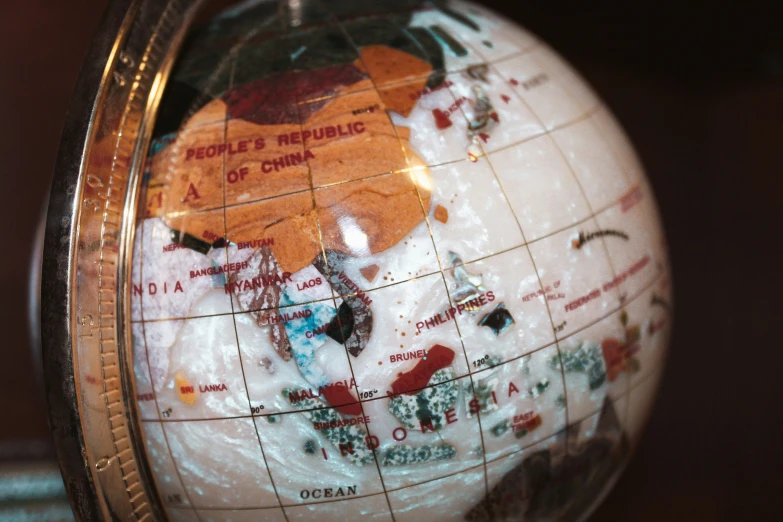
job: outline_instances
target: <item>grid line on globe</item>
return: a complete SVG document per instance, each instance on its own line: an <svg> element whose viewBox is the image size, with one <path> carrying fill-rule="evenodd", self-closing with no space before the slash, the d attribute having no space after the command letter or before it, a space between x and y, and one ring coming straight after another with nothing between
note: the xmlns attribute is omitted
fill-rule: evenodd
<svg viewBox="0 0 783 522"><path fill-rule="evenodd" d="M587 119L602 108L600 104L573 120L544 131L542 133L531 136L514 143L503 146L493 152L499 152L505 149L514 147L559 130L581 122ZM405 173L415 169L405 168L392 172L385 172L368 176L354 180L342 181L323 185L319 188L328 188L355 181L360 181L367 180L391 174ZM214 210L239 206L247 203L234 203L209 209L194 211L180 211L168 213L165 216L169 218L178 217L207 212ZM445 166L467 160L460 158L437 164L428 165L427 168L433 168ZM312 189L307 188L286 193L282 196L309 192ZM258 202L282 197L278 195L254 200L254 202ZM591 215L583 219L586 220L595 216ZM596 211L596 214L600 214L604 209ZM139 217L138 220L143 220L143 217ZM519 53L520 56L525 53ZM610 204L606 207L614 205Z"/></svg>
<svg viewBox="0 0 783 522"><path fill-rule="evenodd" d="M164 458L169 460L179 486L172 486L178 493L165 494L167 489L159 483L158 485L164 491L164 500L169 514L176 519L191 520L206 520L216 516L214 512L230 511L238 513L262 510L268 516L272 510L279 510L284 521L303 516L301 511L296 509L304 506L315 506L340 502L336 498L333 500L315 497L315 491L325 491L325 488L317 488L311 491L306 489L297 490L299 500L307 500L307 502L292 501L290 494L288 498L281 498L276 482L291 482L292 478L286 477L281 467L274 474L264 450L265 443L262 440L262 431L259 426L262 419L267 423L262 425L265 428L273 424L291 423L294 417L306 416L315 412L338 412L345 417L372 419L377 414L377 409L368 416L363 408L374 406L388 399L393 403L406 394L392 394L387 397L375 390L375 394L366 398L367 369L362 369L363 374L357 375L352 364L359 358L346 346L338 347L343 351L351 383L344 387L356 393L357 397L345 403L345 394L332 400L320 400L309 396L306 402L317 406L301 408L288 403L285 408L268 413L262 412L261 407L267 407L269 402L258 397L251 398L252 378L249 380L244 359L249 357L247 348L243 357L243 344L239 330L246 327L247 318L256 313L260 318L265 310L273 310L283 316L290 312L296 314L308 306L331 304L337 330L343 332L347 318L340 315L349 299L353 299L354 302L363 296L370 300L379 299L380 293L408 286L426 280L437 278L442 282L442 290L448 310L456 310L456 305L462 306L455 297L454 288L450 288L449 278L456 279L458 270L463 283L467 281L474 289L483 289L481 283L476 283L476 276L480 280L481 274L470 273L476 265L486 267L492 261L507 254L519 253L523 247L526 250L532 270L528 277L533 281L533 297L525 301L542 301L545 314L542 315L551 332L550 341L526 347L507 356L476 367L475 361L470 360L476 357L475 349L470 357L464 339L471 340L469 335L462 335L458 316L452 317L456 337L454 343L458 341L462 349L464 366L444 377L436 379L438 371L443 371L443 367L430 375L431 379L415 389L418 399L429 391L443 390L452 384L459 392L463 384L475 392L477 388L485 385L482 382L476 382L474 377L511 367L512 363L528 360L539 355L543 358L543 352L547 350L550 352L549 362L557 360L556 366L560 376L562 394L562 422L557 422L553 429L542 439L524 439L541 428L541 415L523 419L521 423L515 423L513 427L509 421L501 422L492 427L482 427L482 415L491 417L494 410L489 403L480 405L476 412L465 420L473 417L478 425L478 437L475 439L481 443L475 451L479 457L467 463L471 465L444 474L420 479L414 477L407 481L394 476L397 485L388 487L384 479L385 469L381 462L380 442L375 447L369 448L369 454L377 472L380 489L364 494L356 493L357 485L335 486L335 495L337 490L344 492L347 498L339 500L352 501L366 498L385 497L384 509L387 509L391 520L413 520L416 515L399 508L395 510L390 494L403 491L451 477L459 477L480 468L483 482L481 497L467 517L472 520L484 520L494 507L497 510L499 506L492 504L493 487L489 483L488 465L501 461L507 461L513 456L535 447L541 447L541 444L562 439L562 446L559 451L567 455L569 451L569 438L575 425L580 425L589 418L596 418L598 422L609 404L611 407L624 401L621 425L628 425L630 416L630 393L656 375L657 369L648 370L636 383L632 383L630 370L619 372L625 385L611 398L608 393L603 401L595 402L572 418L569 412L569 393L566 383L571 376L567 372L560 344L606 321L610 316L626 317L621 319L625 328L628 318L625 310L642 297L647 297L648 291L665 279L664 258L658 257L659 264L650 276L650 270L647 270L647 262L630 275L627 264L619 274L606 239L614 235L622 237L623 233L612 234L614 231L598 223L599 216L622 207L630 206L632 208L640 204L636 201L645 182L638 171L636 179L633 179L627 170L639 167L623 166L615 149L616 145L609 142L600 131L595 132L597 124L593 119L607 113L598 100L587 98L592 104L585 106L585 100L573 95L565 86L566 82L574 83L571 78L563 78L570 73L566 66L553 61L554 59L550 51L547 51L542 44L526 35L519 36L527 38L526 46L500 58L489 59L468 41L461 38L464 35L458 32L449 35L475 61L461 64L459 67L444 66L443 71L430 71L426 78L431 78L433 74L442 76L441 80L445 88L431 88L419 79L406 78L377 85L373 76L373 66L367 63L363 57L363 46L357 45L343 22L346 21L332 14L327 15L323 26L315 25L301 30L338 29L344 40L352 49L360 68L370 72L367 75L368 85L361 89L339 91L313 99L299 100L298 92L296 98L293 111L299 135L302 136L308 131L304 124L303 108L317 103L336 103L353 96L360 96L370 92L377 97L378 102L370 112L379 112L388 118L387 124L393 132L403 158L403 168L335 181L330 183L319 183L317 187L313 181L313 170L307 157L308 147L303 139L301 149L305 153L305 166L308 186L294 191L284 191L273 195L228 202L228 183L230 183L230 172L234 172L237 179L243 174L228 167L229 153L220 154L220 204L213 207L176 209L172 211L162 211L152 217L140 214L134 263L134 289L137 287L140 289L133 294L138 297L137 315L132 317L132 325L141 329L141 342L137 346L138 336L134 335L134 344L139 351L143 350L143 361L136 357L137 385L141 388L148 384L144 391L140 391L138 397L145 428L149 430L148 437L148 451L152 451L155 457L164 457L154 451L165 451L168 454ZM417 225L423 240L428 240L437 265L433 264L422 274L409 272L396 282L393 277L387 282L361 288L350 278L347 279L352 282L352 287L344 284L342 287L329 283L336 275L337 268L333 265L330 267L330 258L339 263L347 263L332 250L328 250L325 243L319 211L325 207L318 207L317 194L323 194L338 186L356 185L377 179L392 179L392 177L408 177L414 180L413 187L422 217ZM307 294L306 298L291 301L284 305L279 299L273 308L259 308L243 304L231 288L231 272L238 273L245 268L232 268L232 265L242 266L245 261L237 261L238 257L234 256L241 241L233 239L229 228L229 210L279 200L302 194L310 196L311 209L316 224L318 253L316 259L320 258L323 269L319 272L326 284L320 282L318 286L326 286L326 294ZM213 499L223 504L203 504L201 498L194 502L193 493L203 495L204 485L194 486L194 476L197 475L196 467L192 462L188 462L184 448L188 442L184 431L173 437L165 426L209 423L210 421L233 421L248 418L253 425L252 432L258 444L261 459L258 464L263 463L263 470L269 481L274 496L274 504L261 505L262 503L249 502L244 504L221 499L213 495ZM513 218L513 224L519 231L519 241L513 242L511 246L504 246L496 251L488 250L479 253L471 253L464 261L459 253L444 249L442 238L435 236L433 223L448 223L448 216L446 220L434 213L433 197L435 183L431 180L416 179L419 174L428 176L433 170L439 173L444 169L486 164L485 175L493 180L499 199L506 205L507 211ZM165 362L166 368L163 370L163 377L166 377L165 390L160 383L161 375L153 378L154 369L160 370L161 353L150 359L150 352L173 352L179 348L173 345L181 343L180 333L175 332L176 339L171 340L171 344L163 349L160 347L166 344L161 338L172 333L161 330L160 325L177 324L176 328L182 330L188 322L214 320L231 317L231 325L225 326L230 331L233 328L234 350L241 378L236 380L245 389L236 394L245 398L245 405L242 408L233 408L236 411L243 409L251 414L231 414L228 407L226 415L177 417L179 409L184 409L200 400L205 403L209 398L217 396L208 394L220 393L226 389L225 383L204 383L204 390L195 396L193 378L183 375L181 369L172 373L168 367L171 361ZM530 247L536 246L538 248L542 243L551 243L555 237L562 236L569 231L570 233L564 242L570 244L572 250L582 250L586 242L594 241L593 246L600 243L606 265L604 268L611 283L619 280L619 275L623 278L616 286L619 286L638 272L644 272L646 279L644 283L636 285L631 294L627 292L617 302L616 306L603 305L601 314L597 317L581 318L577 326L567 326L567 321L560 321L563 316L553 318L547 288L552 286L551 282L544 283L542 272L537 268L536 256ZM577 188L577 195L582 201L582 206L586 213L553 229L542 232L540 230L533 234L532 239L527 238L524 231L523 221L520 219L512 203L513 196L508 195L501 177L508 169L494 166L491 157L499 158L501 154L508 151L517 152L521 147L545 141L553 152L559 156L565 175L569 176ZM158 286L162 283L147 280L144 274L145 250L144 245L147 244L147 252L154 258L161 258L170 253L188 249L198 251L204 244L213 239L209 252L223 251L214 256L222 256L226 267L223 285L217 285L218 289L213 294L218 294L221 286L225 287L225 294L229 297L206 313L193 313L194 302L190 302L182 316L161 316L161 310L155 310L153 306L145 309L144 300L145 300L144 290L148 301L153 301L155 295L161 290ZM456 108L445 117L449 120L445 129L468 129L464 132L463 156L444 160L436 155L423 154L414 145L416 130L411 122L410 127L404 126L399 120L396 123L392 108L384 101L383 89L393 89L395 86L415 87L419 98L435 93L448 95L450 102L447 108ZM594 202L591 202L591 196L582 185L579 177L569 157L572 160L575 154L569 155L555 137L561 138L562 133L582 123L588 123L608 149L615 172L621 173L621 177L624 178L623 190L620 192L615 191L612 198L597 206L598 210L594 210ZM536 123L537 129L529 135L488 150L489 143L497 136L492 131L501 128L504 120L499 121L496 113L491 112L496 107L490 103L489 108L480 106L491 96L481 89L473 89L474 99L459 95L461 86L457 80L464 79L467 75L477 81L473 85L486 83L486 77L491 76L510 93L509 98L519 102ZM520 85L520 81L513 76L504 75L497 67L529 55L531 61L541 70L543 76L534 76L531 90L540 85L556 85L562 97L559 101L571 104L573 107L578 108L577 114L560 122L545 121L546 117L541 117L518 89L512 87ZM220 142L224 149L230 148L229 123L240 118L231 115L228 107L223 111L222 121L219 119L208 119L185 128L193 119L183 121L181 127L172 135L160 137L156 146L164 150L167 145L171 149L178 147L177 139L185 133L198 134L201 130L214 126L220 131ZM486 324L481 327L493 331L499 340L503 334L508 337L508 329L525 318L524 314L513 316L502 303L494 307L491 313L470 309L471 312L479 312L478 317L489 318L486 322L493 322L489 327ZM355 454L353 451L344 452L342 446L329 447L322 439L319 443L315 434L305 442L304 451L311 459L320 458L316 450L321 448L324 462ZM217 211L221 214L219 221L222 233L199 237L198 230L188 228L187 219L199 219ZM524 433L516 436L521 441L502 450L498 454L492 454L492 458L488 458L488 452L492 449L485 444L485 436L492 437L491 430L501 431L515 434ZM506 24L491 14L475 7L465 7L465 4L454 3L456 7L465 11L468 17L479 19L482 23L495 23L497 29L499 24ZM240 54L245 46L254 45L245 41L231 48L231 73L229 75L226 93L238 87L234 85ZM432 9L432 5L421 11L411 10L412 16L423 13L422 17L437 16L439 24L430 26L430 32L432 28L453 20L451 14ZM313 354L293 354L303 375L311 371L317 373L313 367L316 364ZM167 251L165 245L162 254L160 249L156 252L151 251L151 245L160 246L163 238L155 235L166 234L170 230L176 236L170 244L176 246ZM472 131L470 126L475 123L477 113L483 110L486 113L482 125L491 125L486 132ZM184 293L181 283L178 279L173 289L167 287L170 282L163 281L163 293ZM406 426L412 432L410 420L404 413L398 413L396 421L400 427ZM441 130L443 109L440 106L431 110L439 130ZM531 396L554 390L554 386L548 391L549 381L544 379L537 383L544 391L529 391ZM293 361L287 360L281 364L279 361L271 361L265 356L261 362L268 366L291 365ZM161 192L154 193L151 197L149 187L153 186L148 183L146 205L156 197L162 202L164 194ZM159 429L163 445L153 449L155 442L149 443L155 439L151 432ZM364 424L368 441L381 434L375 435L369 421ZM203 188L200 191L191 183L185 195L188 198L192 187L198 199L204 192ZM593 223L596 233L592 235L583 233L582 228ZM407 138L412 143L406 146L404 138L398 133L403 126L409 134ZM442 47L450 47L451 41L443 37L438 40ZM165 480L166 470L156 469L158 480ZM145 408L143 402L154 401L154 413ZM535 53L548 53L544 61L536 59ZM539 253L541 266L548 265L545 255ZM428 333L430 329L427 322L415 333L418 337L424 327ZM199 110L189 110L189 119L198 116ZM148 339L156 337L154 349L149 347ZM339 345L348 344L344 334L342 341L335 339ZM315 2L305 2L309 6L319 5L325 11L325 7ZM442 441L440 430L430 429ZM291 35L283 37L292 39L302 33L294 32ZM253 252L259 252L269 245L261 241L261 248ZM356 316L350 316L351 325L358 322ZM415 357L421 362L427 360L427 355ZM407 232L404 236L413 242L414 236ZM385 358L390 354L375 354L375 358ZM187 469L185 479L180 468L184 466ZM173 353L163 353L162 357L174 357ZM448 253L450 259L447 263L442 254ZM168 303L168 307L178 309L175 303ZM187 354L181 355L181 362L188 359ZM210 270L208 276L214 279L214 270ZM268 447L274 447L274 441L267 441ZM377 312L370 319L379 321ZM447 413L443 422L451 423ZM421 189L429 192L423 199ZM213 406L206 411L215 411L220 409ZM152 224L151 220L162 221L162 224ZM170 184L161 190L173 190ZM366 347L356 348L360 354ZM156 275L160 274L155 269L149 271ZM466 107L472 107L474 110L470 114ZM652 195L645 194L648 203ZM373 278L380 272L377 266ZM421 433L427 433L423 423ZM249 110L268 110L255 107ZM165 97L163 102L163 109L167 106ZM472 305L480 309L484 304ZM461 403L462 397L452 402ZM359 411L352 410L353 406L358 406ZM435 449L428 447L430 453L434 453ZM365 282L372 283L371 279L365 278ZM321 386L331 386L331 381ZM378 366L382 366L383 360L378 361ZM509 103L504 97L501 103ZM487 121L494 119L497 125ZM432 463L440 461L433 457ZM153 317L144 317L152 312ZM513 391L507 390L510 398ZM380 257L372 253L373 259ZM387 479L393 478L391 474L387 475ZM490 230L488 234L493 234L496 231ZM311 269L310 274L318 274ZM588 303L596 297L588 298ZM453 349L451 357L456 357ZM410 90L402 92L409 95ZM365 109L363 106L353 110ZM582 349L581 343L576 350ZM215 83L213 77L209 83ZM176 167L176 163L167 167ZM266 258L262 262L270 263ZM148 330L157 330L148 334ZM168 463L160 464L164 468ZM255 3L248 3L251 8ZM393 56L392 61L400 56ZM153 154L160 154L160 149ZM373 510L379 509L375 504ZM267 326L270 326L267 315ZM293 55L289 55L293 63ZM339 119L339 115L331 117ZM174 220L182 220L174 224ZM475 368L471 369L471 361ZM509 162L505 159L504 166ZM555 302L559 297L552 298ZM394 441L399 440L393 435ZM299 49L296 52L306 52ZM338 305L338 299L343 303ZM273 475L278 474L278 480ZM633 162L635 159L625 160ZM195 279L191 272L191 279ZM348 409L354 413L347 413ZM448 461L451 457L444 457ZM458 195L466 196L468 193ZM498 86L497 82L492 87ZM411 114L416 108L411 109ZM650 192L644 187L645 192ZM274 375L274 370L269 374ZM512 222L507 220L505 224ZM290 399L290 393L286 396ZM324 332L319 333L322 337ZM611 374L612 368L608 369Z"/></svg>
<svg viewBox="0 0 783 522"><path fill-rule="evenodd" d="M426 480L415 484L394 489L387 492L393 492L437 481L455 475L478 468L486 466L482 463L462 470L453 472L439 477ZM515 449L510 453L499 456L487 461L488 464L505 459L536 446L537 443L533 443L527 446L523 446ZM651 373L641 379L629 392L635 388L649 383L646 381L657 379L659 376L655 373ZM256 510L275 509L275 507L228 508L207 508L211 510ZM179 420L161 421L164 422L196 422L219 419L200 419L196 420ZM380 496L384 493L373 493L375 494L361 495L352 498L359 499L359 498ZM301 504L281 504L280 508L301 506ZM335 502L338 500L325 500L317 502L313 502L314 505L331 502ZM554 435L558 436L564 434L568 428L565 428Z"/></svg>
<svg viewBox="0 0 783 522"><path fill-rule="evenodd" d="M584 330L597 324L620 311L621 307L618 306L606 314L594 320L580 329L564 337L560 337L557 342L554 341L535 348L523 354L509 358L500 362L495 366L481 369L474 371L470 374L475 375L488 372L497 367L517 361L522 358L555 345L577 335ZM251 418L269 416L275 416L279 413L261 413L257 414L217 417L185 418L181 419L163 418L143 418L144 421L168 423L185 422L192 422L225 419L234 419ZM635 295L625 300L626 304L634 302L639 297L647 290L651 288L654 284L658 283L663 274L659 274L653 280L648 282L642 290ZM318 408L297 410L298 413L327 409L331 408L327 406L317 407ZM386 397L375 397L367 399L362 399L355 402L366 402L382 400ZM441 382L440 384L448 383L462 379L466 376L462 376ZM435 387L438 385L429 385L421 389L426 389ZM642 378L642 380L650 377L650 373ZM580 418L575 421L584 419ZM284 412L287 414L292 412Z"/></svg>
<svg viewBox="0 0 783 522"><path fill-rule="evenodd" d="M603 213L622 204L627 195L623 195L616 200L605 205L600 209L575 222L540 236L530 241L524 241L520 244L505 249L495 253L463 262L465 266L515 250L546 239L550 237L583 224L594 219ZM234 313L245 314L254 310L236 312L227 312L204 315L194 315L178 317L167 317L151 319L131 319L132 323L165 321L169 321L226 315ZM345 182L324 186L329 187L345 183L350 183L354 181L362 181L392 174L405 174L409 169L402 170L390 173L383 173ZM600 106L574 121L564 124L555 130L568 127L572 124L580 122L602 108ZM210 210L188 213L177 213L167 214L166 217L179 217L222 209L226 207L218 207ZM541 134L536 135L517 143L512 144L503 148L510 148L546 135L553 131L546 131ZM458 159L439 165L429 165L428 168L440 167L469 160ZM392 286L405 283L408 279L386 284L385 286ZM310 188L283 195L291 195L305 192L310 193ZM263 198L253 202L259 202L280 197L274 196L269 198ZM436 270L420 277L436 274L442 271ZM319 299L320 301L331 301L331 297ZM245 203L238 203L234 205L225 205L227 207L243 205ZM315 303L319 300L314 300L299 304ZM416 279L416 276L408 280Z"/></svg>
<svg viewBox="0 0 783 522"><path fill-rule="evenodd" d="M561 228L540 237L532 241L508 248L501 251L471 260L463 263L466 266L518 249L525 247L545 239L549 237L574 228L587 222L616 206L621 205L623 197L609 204L600 210L596 211L594 215L590 215L570 225ZM171 321L200 318L213 317L235 313L240 314L246 314L257 310L249 310L237 312L226 312L203 315L193 315L178 317L166 317L151 319L135 319L130 322L133 323ZM423 277L440 273L441 271L437 270L430 273L408 279L390 283L381 288L389 287L402 284L408 281ZM303 304L315 303L321 301L332 301L331 297L300 303ZM378 176L373 176L359 180L370 179ZM388 175L388 173L377 175L382 176ZM290 308L298 305L289 305ZM455 163L463 160L456 160Z"/></svg>

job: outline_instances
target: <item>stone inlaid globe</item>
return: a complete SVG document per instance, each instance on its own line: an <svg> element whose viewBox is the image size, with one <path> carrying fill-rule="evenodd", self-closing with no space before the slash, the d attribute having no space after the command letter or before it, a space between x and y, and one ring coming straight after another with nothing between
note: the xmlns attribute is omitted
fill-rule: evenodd
<svg viewBox="0 0 783 522"><path fill-rule="evenodd" d="M670 293L665 244L652 193L634 152L607 108L564 61L536 37L479 5L460 2L294 0L287 2L248 1L226 9L190 34L165 90L146 164L133 256L132 327L138 405L155 481L170 518L175 521L311 521L576 520L585 517L613 484L640 435L657 387L669 337Z"/></svg>

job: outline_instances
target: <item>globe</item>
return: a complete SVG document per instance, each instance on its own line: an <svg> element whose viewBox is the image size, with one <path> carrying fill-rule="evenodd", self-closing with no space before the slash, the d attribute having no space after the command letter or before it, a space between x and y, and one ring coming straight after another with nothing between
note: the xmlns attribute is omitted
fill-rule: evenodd
<svg viewBox="0 0 783 522"><path fill-rule="evenodd" d="M638 442L655 395L667 347L671 317L671 291L665 241L651 188L631 145L610 112L572 68L536 37L476 3L408 0L355 2L342 0L273 2L253 0L228 6L190 32L163 93L145 165L134 238L130 300L136 403L156 489L171 521L301 521L583 520L609 491Z"/></svg>

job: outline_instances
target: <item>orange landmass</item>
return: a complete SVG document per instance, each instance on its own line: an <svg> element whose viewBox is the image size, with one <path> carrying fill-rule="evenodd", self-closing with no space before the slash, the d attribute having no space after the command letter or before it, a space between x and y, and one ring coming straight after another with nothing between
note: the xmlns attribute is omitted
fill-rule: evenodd
<svg viewBox="0 0 783 522"><path fill-rule="evenodd" d="M407 53L382 45L362 46L360 58L355 64L359 69L367 72L379 89L381 97L387 109L407 117L415 105L422 90L426 84L432 69L429 63Z"/></svg>
<svg viewBox="0 0 783 522"><path fill-rule="evenodd" d="M163 216L168 226L209 242L225 235L234 243L270 238L274 240L270 246L282 270L293 273L305 267L320 253L319 228L324 247L355 256L369 255L391 248L425 217L430 208L431 177L423 162L409 146L410 129L392 125L387 109L409 115L432 67L412 55L384 46L363 47L362 60L374 81L386 83L415 77L419 79L375 90L372 80L362 80L347 87L300 124L260 125L237 118L226 122L213 119L226 112L225 102L215 99L191 118L173 142L152 158L146 196L147 216ZM208 157L203 152L207 147L223 144L224 153Z"/></svg>
<svg viewBox="0 0 783 522"><path fill-rule="evenodd" d="M444 207L438 204L435 209L434 215L435 219L439 221L444 224L448 222L449 215L448 214L448 210Z"/></svg>
<svg viewBox="0 0 783 522"><path fill-rule="evenodd" d="M187 379L182 372L177 372L175 376L175 387L180 401L191 406L197 401L197 396L194 388ZM184 393L183 390L187 390L192 390Z"/></svg>
<svg viewBox="0 0 783 522"><path fill-rule="evenodd" d="M374 264L361 268L360 267L360 272L365 279L369 282L372 282L380 269L379 265Z"/></svg>

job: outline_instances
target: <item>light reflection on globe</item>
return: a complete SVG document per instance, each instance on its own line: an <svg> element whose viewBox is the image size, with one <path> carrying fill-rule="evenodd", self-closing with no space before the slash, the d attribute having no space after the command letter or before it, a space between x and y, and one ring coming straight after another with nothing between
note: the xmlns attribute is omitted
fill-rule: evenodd
<svg viewBox="0 0 783 522"><path fill-rule="evenodd" d="M145 172L133 258L132 331L138 405L155 482L170 518L176 521L323 520L575 520L584 517L611 487L641 433L655 394L668 342L671 304L666 247L650 187L628 141L608 110L564 61L535 37L479 5L460 2L246 2L225 11L191 35L174 70L161 105Z"/></svg>

